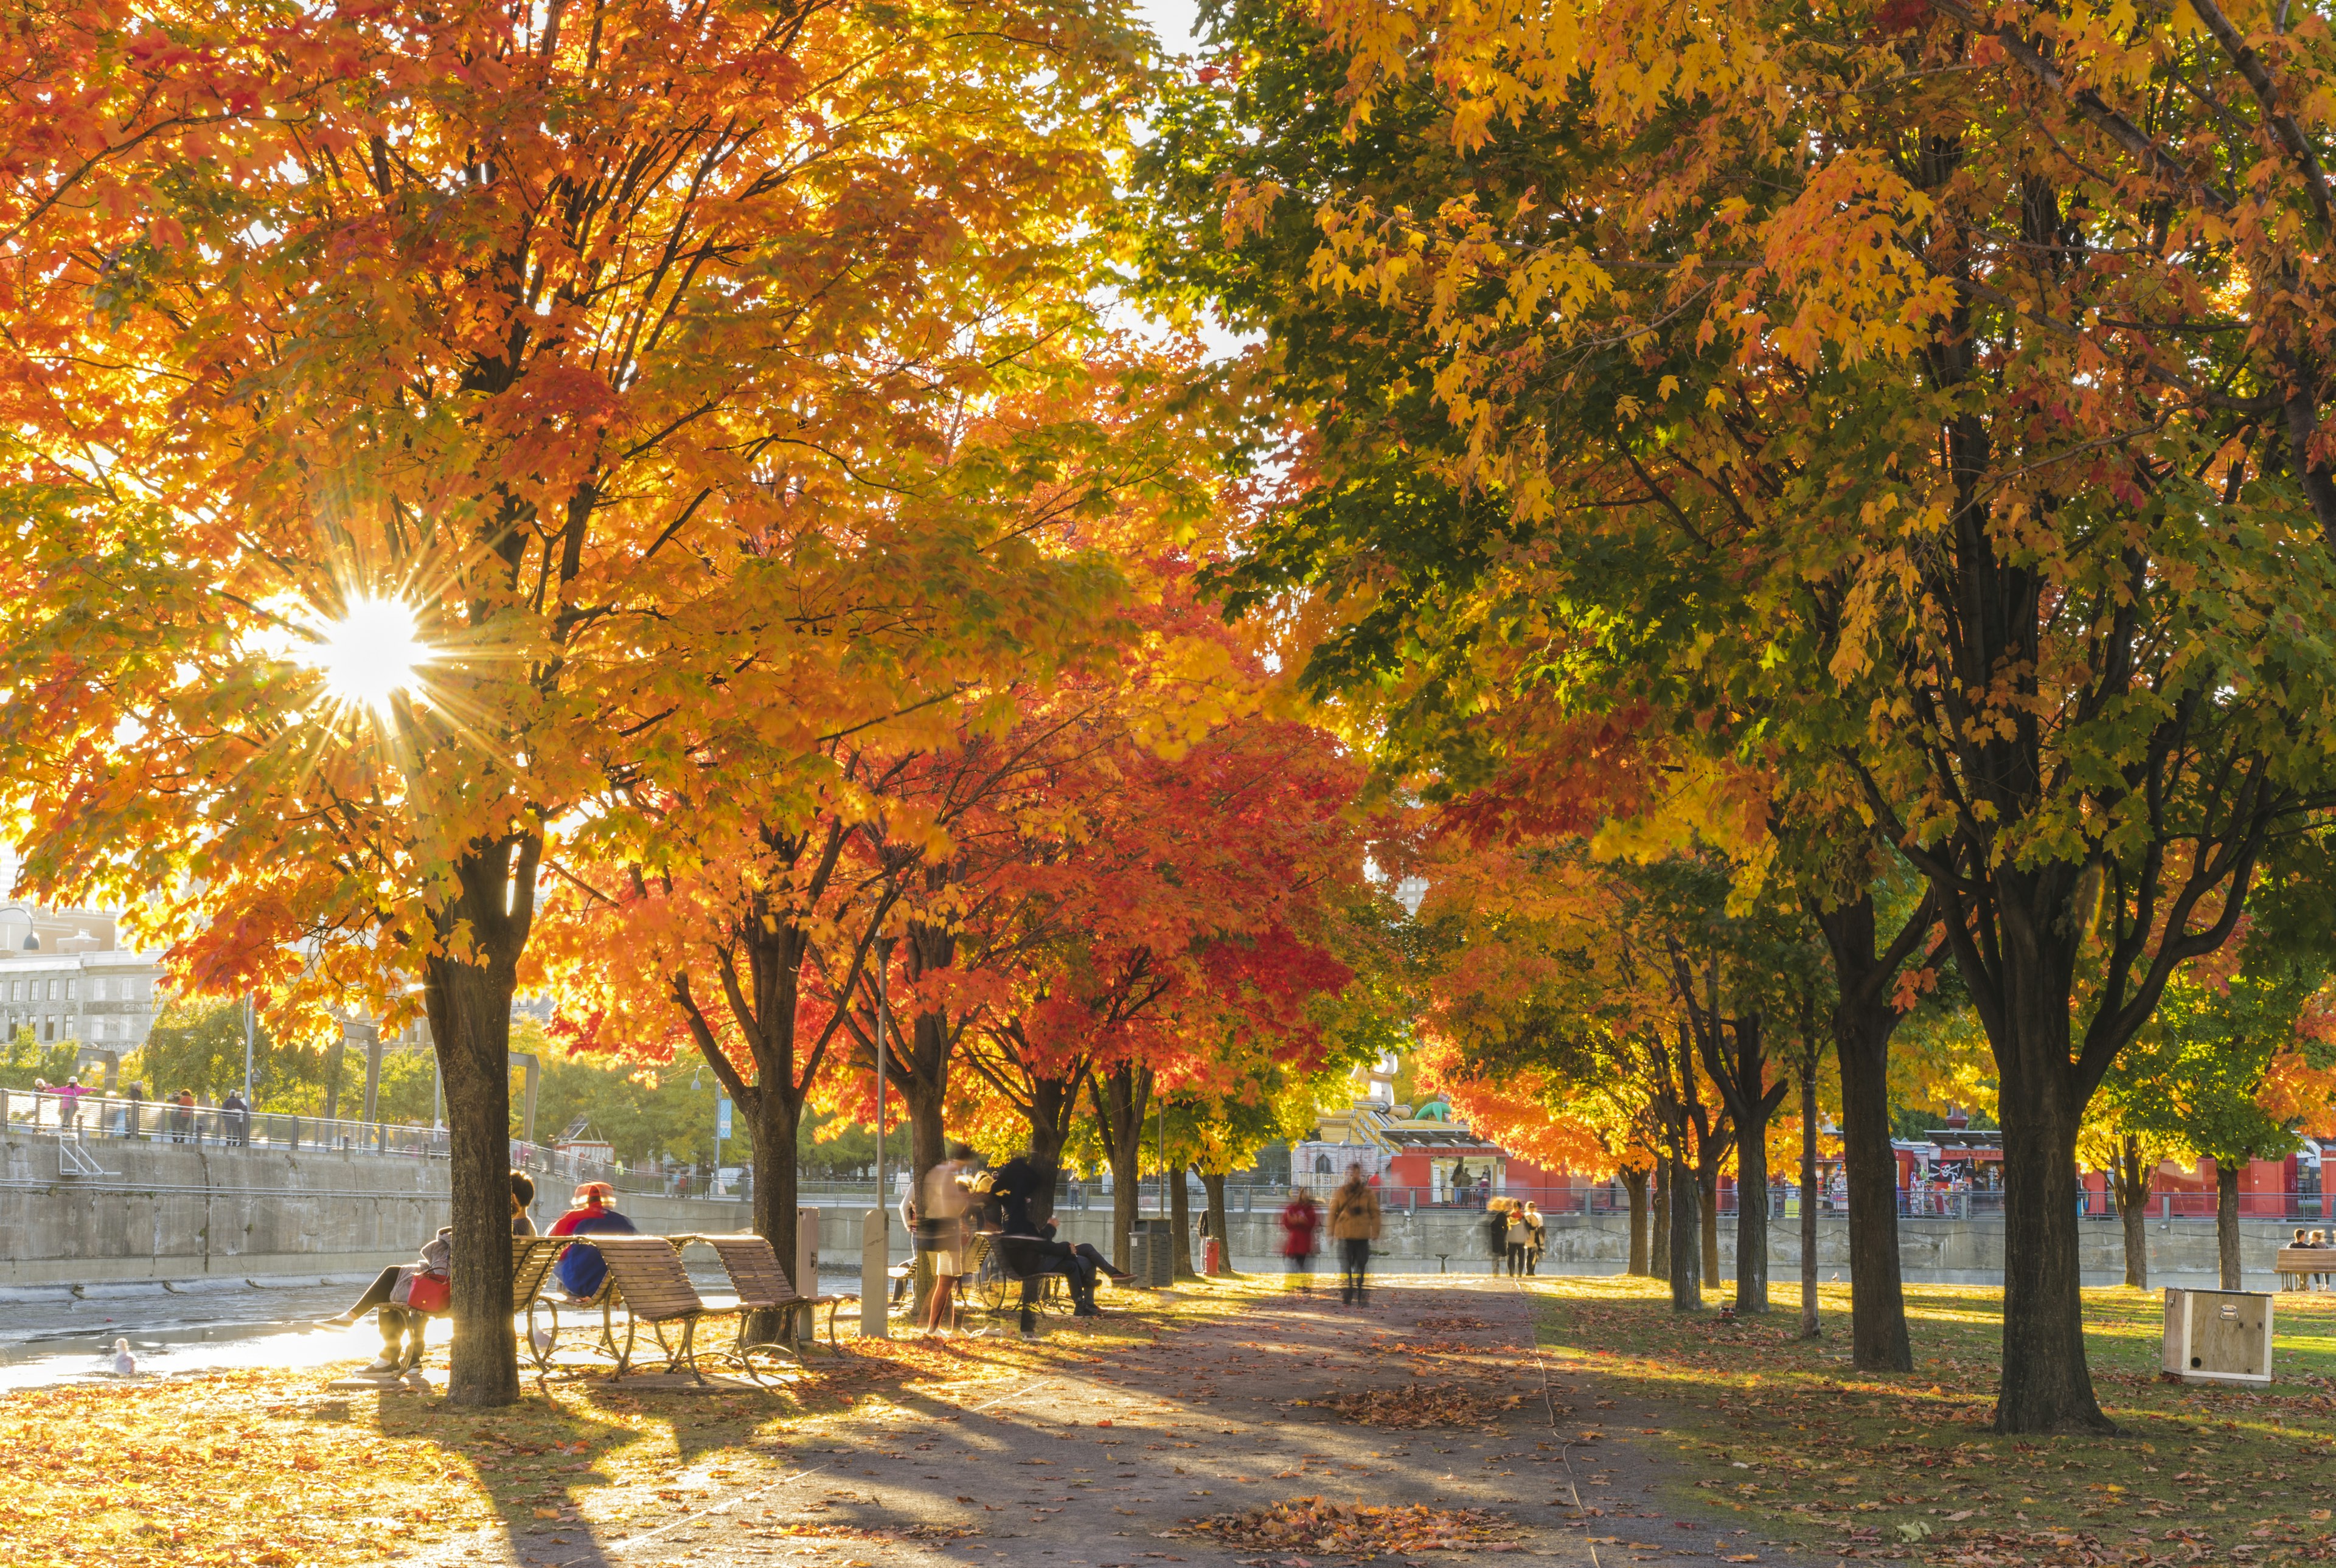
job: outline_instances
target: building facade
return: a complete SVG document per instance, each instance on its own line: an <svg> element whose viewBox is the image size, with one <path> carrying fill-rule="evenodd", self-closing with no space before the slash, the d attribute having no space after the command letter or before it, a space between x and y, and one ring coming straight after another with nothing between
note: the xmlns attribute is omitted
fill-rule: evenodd
<svg viewBox="0 0 2336 1568"><path fill-rule="evenodd" d="M11 1038L24 1028L42 1045L73 1041L120 1055L137 1048L145 1040L160 1007L158 989L164 974L159 959L119 949L114 916L101 911L48 909L18 901L0 901L0 1037Z"/></svg>

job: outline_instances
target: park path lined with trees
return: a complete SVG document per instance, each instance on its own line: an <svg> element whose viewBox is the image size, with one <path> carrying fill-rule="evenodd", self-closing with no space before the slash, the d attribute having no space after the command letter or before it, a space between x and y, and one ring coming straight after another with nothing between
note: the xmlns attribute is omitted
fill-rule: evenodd
<svg viewBox="0 0 2336 1568"><path fill-rule="evenodd" d="M454 1406L519 1398L503 1219L513 998L549 995L562 1045L655 1071L701 1062L744 1113L760 1229L790 1261L803 1126L897 1117L917 1177L955 1134L1112 1171L1119 1249L1146 1174L1222 1178L1389 1048L1514 1145L1629 1187L1634 1268L1661 1274L1683 1315L1723 1288L1747 1318L1769 1311L1764 1203L1739 1216L1737 1278L1718 1281L1720 1190L1839 1154L1847 1185L1854 1367L1913 1369L1892 1133L1922 1108L1975 1106L2001 1135L2006 1264L1997 1431L2108 1434L2087 1360L2077 1202L2081 1162L2108 1173L2130 1219L2166 1155L2216 1161L2226 1283L2239 1280L2237 1166L2336 1126L2336 385L2329 280L2336 34L2288 9L1889 0L1817 14L1774 0L1472 8L1438 0L1226 0L1193 62L1163 62L1121 5L385 3L343 6L36 7L0 24L18 66L0 86L0 800L31 896L118 904L192 994L257 995L285 1040L339 1009L429 1022L453 1135ZM1216 365L1198 346L1210 322L1255 337ZM1824 1333L1805 1228L1801 1335Z"/></svg>

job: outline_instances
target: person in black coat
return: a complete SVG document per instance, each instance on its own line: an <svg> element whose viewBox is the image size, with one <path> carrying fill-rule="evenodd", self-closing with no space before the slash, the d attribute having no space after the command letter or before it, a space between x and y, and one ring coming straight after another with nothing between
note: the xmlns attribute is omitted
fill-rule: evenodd
<svg viewBox="0 0 2336 1568"><path fill-rule="evenodd" d="M1088 1243L1068 1244L1056 1240L1054 1222L1037 1222L1030 1208L1037 1195L1053 1191L1056 1171L1026 1154L1011 1157L993 1174L989 1192L998 1205L1001 1234L997 1242L1009 1267L1017 1274L1061 1271L1069 1284L1077 1317L1100 1315L1094 1295L1095 1280L1100 1273L1121 1282L1133 1277L1114 1268ZM1026 1297L1036 1288L1026 1285Z"/></svg>

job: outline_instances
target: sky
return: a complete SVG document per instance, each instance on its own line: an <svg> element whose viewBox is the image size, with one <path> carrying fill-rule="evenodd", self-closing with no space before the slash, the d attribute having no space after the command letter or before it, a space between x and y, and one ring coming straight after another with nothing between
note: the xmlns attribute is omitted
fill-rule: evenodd
<svg viewBox="0 0 2336 1568"><path fill-rule="evenodd" d="M1196 0L1143 0L1137 9L1150 25L1163 49L1170 54L1190 53L1193 46L1192 34L1196 10Z"/></svg>

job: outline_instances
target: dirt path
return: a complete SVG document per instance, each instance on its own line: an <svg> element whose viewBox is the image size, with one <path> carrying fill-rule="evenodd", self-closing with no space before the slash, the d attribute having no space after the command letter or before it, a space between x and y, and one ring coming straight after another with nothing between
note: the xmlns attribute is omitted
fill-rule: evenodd
<svg viewBox="0 0 2336 1568"><path fill-rule="evenodd" d="M1361 1310L1340 1307L1334 1294L1268 1296L1249 1311L1148 1338L1111 1340L1058 1332L1043 1371L1002 1393L992 1383L960 1406L941 1394L912 1395L817 1439L777 1439L708 1458L678 1516L592 1528L567 1520L447 1554L449 1563L560 1565L807 1563L831 1568L1014 1563L1037 1568L1151 1568L1152 1563L1301 1564L1339 1557L1295 1548L1233 1547L1180 1531L1192 1519L1296 1498L1497 1511L1519 1527L1502 1556L1469 1549L1397 1553L1382 1561L1494 1562L1521 1553L1593 1568L1785 1557L1749 1540L1736 1519L1680 1513L1657 1492L1662 1456L1630 1446L1632 1410L1600 1404L1593 1374L1553 1362L1546 1393L1527 1300L1507 1282L1482 1278L1387 1281ZM1328 1402L1376 1391L1395 1409L1430 1407L1468 1415L1467 1424L1405 1429L1351 1423Z"/></svg>

